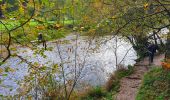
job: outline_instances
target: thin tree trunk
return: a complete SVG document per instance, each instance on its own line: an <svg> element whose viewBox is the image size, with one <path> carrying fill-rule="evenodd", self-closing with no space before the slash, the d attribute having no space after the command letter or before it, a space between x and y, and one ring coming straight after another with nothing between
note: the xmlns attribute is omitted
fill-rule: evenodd
<svg viewBox="0 0 170 100"><path fill-rule="evenodd" d="M158 34L156 32L156 35L160 42L162 47L165 46L162 40Z"/></svg>
<svg viewBox="0 0 170 100"><path fill-rule="evenodd" d="M165 54L166 59L170 59L170 32L169 32L167 37L166 50L166 56Z"/></svg>
<svg viewBox="0 0 170 100"><path fill-rule="evenodd" d="M153 35L155 43L156 46L157 44L156 33L157 32L153 31Z"/></svg>
<svg viewBox="0 0 170 100"><path fill-rule="evenodd" d="M67 92L67 87L65 73L64 68L64 64L63 60L60 49L58 42L57 43L57 48L61 62L61 65L60 65L62 69L62 73L63 81L64 86L65 98L67 100L68 95Z"/></svg>
<svg viewBox="0 0 170 100"><path fill-rule="evenodd" d="M116 70L120 69L119 68L118 61L117 48L118 50L118 42L117 44L118 41L116 36L115 40L116 39L115 43L116 41L116 47L114 48L115 50L114 51L116 63Z"/></svg>

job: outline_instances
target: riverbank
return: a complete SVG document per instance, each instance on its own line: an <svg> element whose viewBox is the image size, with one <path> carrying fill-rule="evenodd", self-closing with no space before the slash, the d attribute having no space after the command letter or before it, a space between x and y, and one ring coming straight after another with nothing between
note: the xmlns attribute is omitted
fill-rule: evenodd
<svg viewBox="0 0 170 100"><path fill-rule="evenodd" d="M128 77L129 75L133 74L134 70L134 67L129 65L128 67L122 67L119 69L115 71L114 72L110 77L105 85L101 86L93 87L89 88L86 92L85 90L83 94L82 92L80 95L81 96L81 100L114 100L116 98L116 94L119 92L121 81L124 77ZM80 100L80 99L76 99L79 100Z"/></svg>
<svg viewBox="0 0 170 100"><path fill-rule="evenodd" d="M163 55L159 55L154 58L154 62L153 62L152 66L148 66L149 64L149 60L148 60L149 58L148 57L144 59L145 60L139 62L134 66L134 70L133 74L129 76L122 79L120 85L121 83L120 89L116 97L116 100L135 100L138 90L140 87L142 83L142 81L144 74L148 72L149 71L151 67L158 66L162 65L161 64L161 60L164 59L164 55L162 54Z"/></svg>
<svg viewBox="0 0 170 100"><path fill-rule="evenodd" d="M108 100L136 100L137 93L138 95L137 99L138 97L139 99L137 100L144 100L140 97L145 96L143 91L142 93L142 91L144 86L140 86L143 84L143 79L145 74L153 68L151 67L160 66L161 64L161 60L164 59L164 54L160 55L157 55L154 60L153 64L150 66L149 67L149 62L148 57L144 58L142 61L138 62L134 65L133 70L121 70L116 71L114 75L110 77L110 79L106 85L106 86L101 88L101 87L94 88L88 92L85 96L87 98L82 100L90 100L94 99L101 100L105 99ZM141 87L141 89L141 90L138 89ZM146 99L149 100L151 99ZM130 71L130 73L128 72ZM138 92L139 91L139 94Z"/></svg>

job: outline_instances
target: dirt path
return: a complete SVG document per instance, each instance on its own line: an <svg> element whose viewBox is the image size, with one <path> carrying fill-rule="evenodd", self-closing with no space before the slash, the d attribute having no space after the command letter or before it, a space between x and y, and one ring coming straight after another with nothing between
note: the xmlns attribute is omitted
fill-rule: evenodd
<svg viewBox="0 0 170 100"><path fill-rule="evenodd" d="M136 64L134 69L134 73L131 75L122 79L120 84L121 84L120 90L116 97L116 100L135 100L135 97L137 93L139 87L140 87L144 73L145 73L149 70L148 66L149 62L148 63L148 58L145 58L144 60ZM155 57L154 60L153 64L156 65L160 65L161 63L161 59L165 58L164 57L164 55L159 55Z"/></svg>

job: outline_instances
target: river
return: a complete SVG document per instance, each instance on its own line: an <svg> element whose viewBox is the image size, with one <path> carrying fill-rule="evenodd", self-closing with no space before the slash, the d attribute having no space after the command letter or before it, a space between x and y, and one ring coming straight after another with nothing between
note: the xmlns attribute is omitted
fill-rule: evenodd
<svg viewBox="0 0 170 100"><path fill-rule="evenodd" d="M116 63L115 50L117 50L116 52L118 63L121 61L121 64L125 66L135 64L135 59L137 58L136 53L133 49L131 44L124 39L118 38L119 37L114 38L110 38L110 36L100 37L99 37L92 39L86 36L81 36L71 35L59 40L61 42L52 41L54 42L47 42L47 46L48 48L52 48L52 50L46 50L43 54L47 57L43 57L32 50L31 49L22 47L23 48L18 48L14 52L26 59L30 62L37 62L41 65L51 66L55 64L61 64L61 59L62 57L65 74L67 79L72 78L74 77L73 73L77 67L77 73L82 70L78 83L77 87L81 87L81 83L88 85L96 86L97 85L101 85L105 84L108 79L110 75L114 71L116 67ZM5 72L1 73L4 74L0 76L1 81L0 84L0 94L3 95L14 95L18 93L19 83L19 82L23 80L25 76L29 75L29 71L28 70L29 68L27 63L23 62L22 63L20 58L15 57L11 57L6 63L1 66L0 67L5 70L5 68L9 67L14 70L13 71ZM37 51L42 49L42 43L35 48L38 48ZM56 75L56 80L59 80L58 75ZM59 50L61 54L61 58L60 58L58 50ZM75 51L76 53L76 61L75 63ZM115 49L116 45L118 47ZM124 58L125 54L127 56ZM58 49L57 46L57 42L58 44Z"/></svg>

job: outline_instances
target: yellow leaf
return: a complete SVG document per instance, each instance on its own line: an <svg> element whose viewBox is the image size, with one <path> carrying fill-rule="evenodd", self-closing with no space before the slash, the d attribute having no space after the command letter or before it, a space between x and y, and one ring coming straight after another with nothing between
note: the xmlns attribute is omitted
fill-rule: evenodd
<svg viewBox="0 0 170 100"><path fill-rule="evenodd" d="M43 26L36 26L37 29L42 30L46 28Z"/></svg>
<svg viewBox="0 0 170 100"><path fill-rule="evenodd" d="M19 7L19 12L22 13L24 13L24 10L22 6Z"/></svg>
<svg viewBox="0 0 170 100"><path fill-rule="evenodd" d="M112 19L116 19L116 16L112 16Z"/></svg>
<svg viewBox="0 0 170 100"><path fill-rule="evenodd" d="M144 9L147 10L149 6L149 4L147 3L144 4Z"/></svg>
<svg viewBox="0 0 170 100"><path fill-rule="evenodd" d="M98 8L102 7L102 2L100 0L96 0L94 4L94 7Z"/></svg>
<svg viewBox="0 0 170 100"><path fill-rule="evenodd" d="M32 96L28 96L28 100L32 100Z"/></svg>
<svg viewBox="0 0 170 100"><path fill-rule="evenodd" d="M11 72L15 72L15 69L11 68L8 70Z"/></svg>
<svg viewBox="0 0 170 100"><path fill-rule="evenodd" d="M0 69L0 74L2 74L4 70L1 68Z"/></svg>

